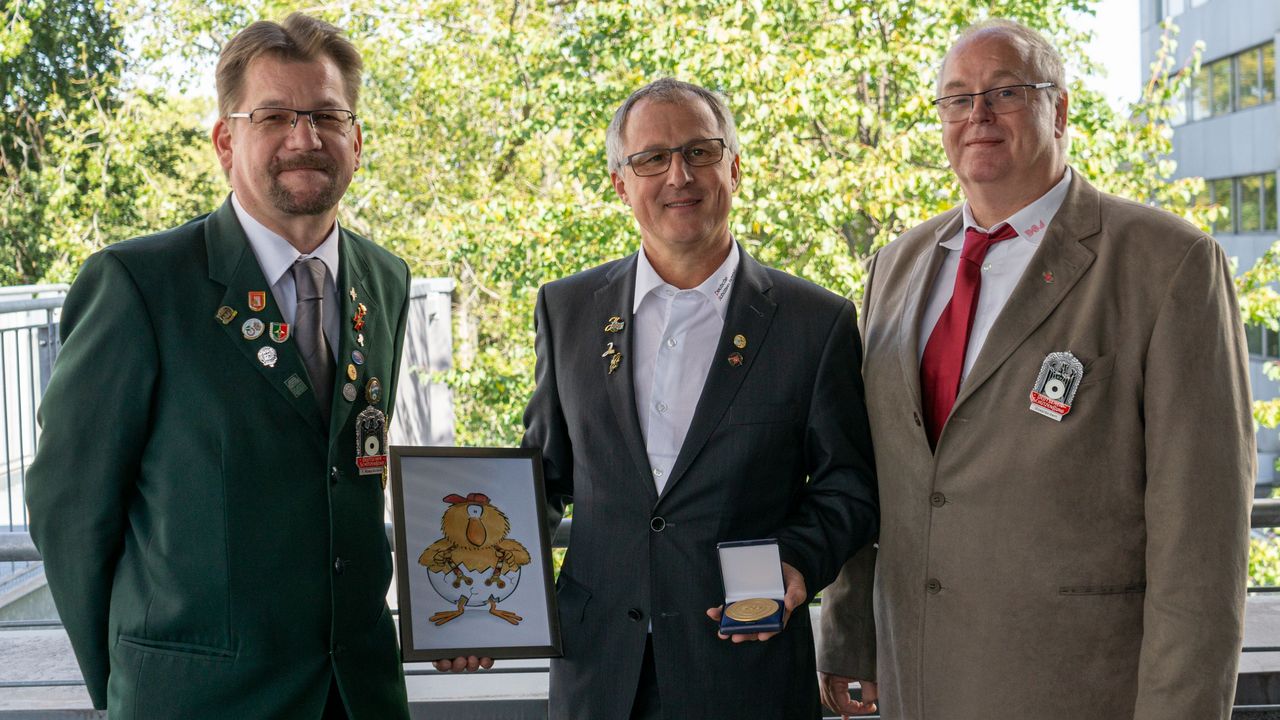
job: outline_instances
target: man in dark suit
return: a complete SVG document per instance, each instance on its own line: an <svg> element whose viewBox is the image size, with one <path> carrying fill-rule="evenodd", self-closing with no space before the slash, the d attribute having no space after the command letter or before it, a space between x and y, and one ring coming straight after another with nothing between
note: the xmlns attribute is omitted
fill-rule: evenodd
<svg viewBox="0 0 1280 720"><path fill-rule="evenodd" d="M27 480L33 538L43 554L48 581L95 706L114 718L408 718L406 695L392 619L384 600L392 569L384 531L385 439L406 317L408 270L404 262L336 223L337 206L359 162L362 138L354 113L362 65L357 51L333 26L296 13L281 23L255 22L225 46L218 66L219 114L211 139L234 193L217 211L160 234L116 244L90 257L66 298L61 321L62 349L41 408L43 435Z"/></svg>
<svg viewBox="0 0 1280 720"><path fill-rule="evenodd" d="M807 282L760 265L729 234L728 213L741 176L733 117L717 94L667 78L638 90L617 110L606 137L615 192L634 211L642 241L639 253L543 286L537 302L537 387L526 412L525 445L542 450L550 511L557 516L573 503L572 539L557 591L565 657L552 662L550 700L552 718L817 718L819 713L811 626L805 603L834 576L848 554L876 531L877 503L859 363L861 353L852 303ZM782 557L789 622L781 632L717 638L717 622L724 597L717 560L717 542L776 537Z"/></svg>
<svg viewBox="0 0 1280 720"><path fill-rule="evenodd" d="M845 716L869 709L849 699L849 682L863 681L863 701L878 691L884 718L911 720L984 720L991 718L1130 720L1230 717L1242 636L1250 503L1255 460L1246 349L1228 261L1214 238L1169 213L1100 192L1066 162L1068 99L1061 57L1040 34L1012 21L992 20L964 31L943 60L936 103L943 145L966 202L912 229L879 251L871 263L863 312L864 364L885 518L877 547L862 550L824 594L820 664L825 700Z"/></svg>

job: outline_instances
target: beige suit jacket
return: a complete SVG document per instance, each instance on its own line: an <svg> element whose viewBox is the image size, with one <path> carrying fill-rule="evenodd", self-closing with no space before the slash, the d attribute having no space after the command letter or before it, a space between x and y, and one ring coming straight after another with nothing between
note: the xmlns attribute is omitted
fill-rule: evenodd
<svg viewBox="0 0 1280 720"><path fill-rule="evenodd" d="M1242 632L1250 502L1256 463L1245 345L1228 263L1216 241L1171 214L1100 193L1075 172L1067 198L980 351L933 454L923 426L917 354L921 313L944 252L938 245L961 227L959 207L923 223L880 251L871 263L863 315L864 373L883 511L879 547L858 553L824 595L820 670L857 678L878 676L884 717L918 720L1228 718L1232 704ZM1069 350L1084 363L1085 373L1069 413L1058 422L1030 411L1030 392L1046 355Z"/></svg>

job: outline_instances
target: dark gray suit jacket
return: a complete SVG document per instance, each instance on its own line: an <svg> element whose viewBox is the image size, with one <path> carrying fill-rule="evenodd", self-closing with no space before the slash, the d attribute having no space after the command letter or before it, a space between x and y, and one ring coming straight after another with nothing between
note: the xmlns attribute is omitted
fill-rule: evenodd
<svg viewBox="0 0 1280 720"><path fill-rule="evenodd" d="M861 350L852 303L810 283L760 265L743 251L717 351L685 440L661 497L655 491L634 400L632 311L636 254L543 286L537 302L537 386L525 415L525 446L542 450L550 512L557 518L571 502L574 522L570 550L556 587L565 656L551 664L551 718L627 718L636 688L650 623L662 705L669 718L815 718L820 715L809 613L796 612L783 632L766 643L733 644L719 639L705 609L724 602L715 543L732 540L777 537L783 559L801 571L812 594L830 582L852 551L877 531L877 501L860 369ZM625 357L615 373L601 354L609 341ZM627 323L620 333L603 331L611 315ZM731 341L741 333L748 341L741 351ZM742 353L740 366L727 362L732 352Z"/></svg>

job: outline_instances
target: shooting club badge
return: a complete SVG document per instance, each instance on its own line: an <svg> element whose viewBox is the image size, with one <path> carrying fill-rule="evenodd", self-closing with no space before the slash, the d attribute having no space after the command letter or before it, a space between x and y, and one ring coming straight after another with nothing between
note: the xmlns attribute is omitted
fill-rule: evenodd
<svg viewBox="0 0 1280 720"><path fill-rule="evenodd" d="M1048 355L1043 362L1039 374L1030 394L1031 404L1029 409L1058 422L1070 411L1073 400L1083 375L1083 365L1071 352L1055 352Z"/></svg>
<svg viewBox="0 0 1280 720"><path fill-rule="evenodd" d="M385 414L376 407L370 406L359 413L356 420L356 464L360 475L381 475L387 465L386 442L387 423Z"/></svg>

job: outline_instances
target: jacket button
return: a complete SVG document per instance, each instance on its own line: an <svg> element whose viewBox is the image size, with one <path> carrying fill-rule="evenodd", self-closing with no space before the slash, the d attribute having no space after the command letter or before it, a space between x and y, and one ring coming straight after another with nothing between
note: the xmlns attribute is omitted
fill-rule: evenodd
<svg viewBox="0 0 1280 720"><path fill-rule="evenodd" d="M630 620L634 622L637 622L641 620L643 616L643 614L640 609L635 608L627 609L627 615Z"/></svg>
<svg viewBox="0 0 1280 720"><path fill-rule="evenodd" d="M931 594L937 594L942 588L940 581L936 578L932 578L927 581L926 586L927 591Z"/></svg>
<svg viewBox="0 0 1280 720"><path fill-rule="evenodd" d="M664 518L658 516L651 519L650 527L653 532L662 532L665 528L667 524Z"/></svg>
<svg viewBox="0 0 1280 720"><path fill-rule="evenodd" d="M930 502L933 507L942 507L947 501L946 496L940 492L935 492L930 495Z"/></svg>
<svg viewBox="0 0 1280 720"><path fill-rule="evenodd" d="M922 421L918 413L913 413L913 417L914 423L917 427L922 427Z"/></svg>
<svg viewBox="0 0 1280 720"><path fill-rule="evenodd" d="M336 484L340 481L340 473L339 469L335 466L331 467L330 476L331 483Z"/></svg>
<svg viewBox="0 0 1280 720"><path fill-rule="evenodd" d="M336 558L333 565L335 574L339 575L343 574L344 569L345 565L344 561L340 558Z"/></svg>

